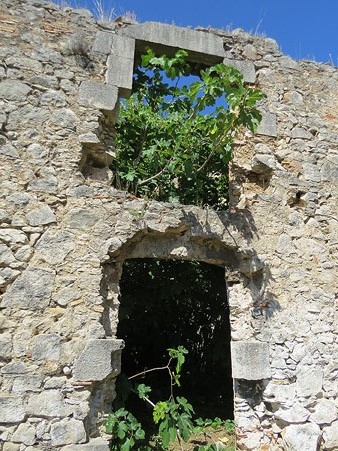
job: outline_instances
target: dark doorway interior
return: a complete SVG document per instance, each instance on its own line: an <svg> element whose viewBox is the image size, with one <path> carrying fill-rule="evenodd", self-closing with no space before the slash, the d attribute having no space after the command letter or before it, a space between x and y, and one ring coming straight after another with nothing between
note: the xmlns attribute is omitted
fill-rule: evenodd
<svg viewBox="0 0 338 451"><path fill-rule="evenodd" d="M176 348L181 345L188 349L181 380L181 386L175 393L187 398L195 408L196 415L206 418L220 417L224 419L233 419L233 384L231 376L229 311L224 276L224 268L194 261L162 260L148 259L125 260L120 286L121 291L118 333L118 337L125 339L126 345L122 358L122 370L128 377L143 370L164 365L168 362L167 348ZM155 372L138 381L151 386L153 390L151 397L155 402L169 398L169 378L166 372Z"/></svg>

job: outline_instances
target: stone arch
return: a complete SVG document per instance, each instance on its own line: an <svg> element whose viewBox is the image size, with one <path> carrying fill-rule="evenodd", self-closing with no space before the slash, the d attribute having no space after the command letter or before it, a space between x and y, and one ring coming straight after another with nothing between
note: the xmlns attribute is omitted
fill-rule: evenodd
<svg viewBox="0 0 338 451"><path fill-rule="evenodd" d="M163 204L154 202L146 204L135 200L129 207L129 212L134 218L125 229L111 234L111 238L107 239L101 259L102 274L100 291L103 299L103 310L101 321L105 334L105 338L88 340L74 365L74 379L79 383L91 384L90 410L87 419L87 429L92 436L97 434L97 421L110 411L112 402L115 396L114 386L115 380L121 369L121 353L124 346L123 341L117 338L117 331L119 300L119 284L124 260L134 258L146 258L195 260L224 267L224 274L226 282L233 344L232 349L233 379L262 380L270 377L269 350L268 345L254 341L254 332L250 328L251 309L255 302L254 284L261 283L264 278L264 265L242 235L242 231L236 230L230 221L229 214L200 209L196 207L176 208ZM255 363L247 356L254 351L256 358ZM235 406L235 418L238 413Z"/></svg>

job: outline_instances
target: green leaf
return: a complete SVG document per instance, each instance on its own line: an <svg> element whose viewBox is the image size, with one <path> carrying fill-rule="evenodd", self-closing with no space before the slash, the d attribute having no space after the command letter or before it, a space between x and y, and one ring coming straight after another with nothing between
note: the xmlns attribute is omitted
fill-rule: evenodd
<svg viewBox="0 0 338 451"><path fill-rule="evenodd" d="M130 438L128 439L122 444L121 445L121 451L129 451L132 447L134 445L134 441Z"/></svg>
<svg viewBox="0 0 338 451"><path fill-rule="evenodd" d="M155 57L155 53L150 49L148 49L146 53L141 56L141 62L142 66L143 66L147 67L149 64L151 60L151 59Z"/></svg>
<svg viewBox="0 0 338 451"><path fill-rule="evenodd" d="M138 440L143 440L145 437L145 432L144 430L139 428L139 429L136 430L135 435L135 439Z"/></svg>
<svg viewBox="0 0 338 451"><path fill-rule="evenodd" d="M138 395L140 399L145 399L150 392L151 394L151 387L147 386L144 384L137 384L135 388Z"/></svg>
<svg viewBox="0 0 338 451"><path fill-rule="evenodd" d="M191 426L188 421L185 420L183 416L181 416L178 420L178 427L180 434L184 441L188 441L190 437L191 433Z"/></svg>
<svg viewBox="0 0 338 451"><path fill-rule="evenodd" d="M108 434L112 434L114 423L115 425L115 418L114 414L110 413L105 423L105 427L106 431Z"/></svg>
<svg viewBox="0 0 338 451"><path fill-rule="evenodd" d="M155 423L157 424L159 421L164 419L168 408L168 403L166 402L160 401L156 403L156 404L153 411L153 418Z"/></svg>
<svg viewBox="0 0 338 451"><path fill-rule="evenodd" d="M118 426L117 435L119 439L124 439L126 435L126 431L128 431L128 427L124 422L120 422Z"/></svg>
<svg viewBox="0 0 338 451"><path fill-rule="evenodd" d="M167 448L171 440L170 428L169 428L168 424L168 420L164 420L164 421L160 423L159 430L159 434L160 436L164 447Z"/></svg>

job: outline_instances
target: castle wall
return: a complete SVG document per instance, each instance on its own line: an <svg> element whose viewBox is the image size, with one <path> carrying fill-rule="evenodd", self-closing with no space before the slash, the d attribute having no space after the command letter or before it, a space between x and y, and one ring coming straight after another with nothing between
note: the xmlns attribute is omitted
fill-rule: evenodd
<svg viewBox="0 0 338 451"><path fill-rule="evenodd" d="M2 0L0 15L1 46L0 89L0 432L3 450L108 450L108 437L101 426L114 398L114 381L120 370L120 358L124 343L116 337L120 273L124 259L142 257L194 259L223 266L228 290L232 339L232 357L238 449L305 450L338 449L337 270L337 234L338 124L337 69L329 65L293 60L283 54L273 40L237 31L200 29L190 30L156 23L136 24L122 21L98 25L87 11L66 9L38 1ZM134 60L147 45L169 52L176 48L186 48L194 61L210 64L222 61L239 69L248 83L254 83L268 95L262 107L263 121L256 135L246 134L237 141L231 171L229 211L220 213L192 206L179 206L139 199L111 187L109 166L114 152L113 126L118 114L118 98L130 96Z"/></svg>

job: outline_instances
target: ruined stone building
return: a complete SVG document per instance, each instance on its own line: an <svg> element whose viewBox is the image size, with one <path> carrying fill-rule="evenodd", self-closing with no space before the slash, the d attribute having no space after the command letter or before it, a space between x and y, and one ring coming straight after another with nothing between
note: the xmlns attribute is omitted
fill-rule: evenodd
<svg viewBox="0 0 338 451"><path fill-rule="evenodd" d="M97 23L88 11L63 8L36 0L2 0L0 8L1 61L0 66L0 377L0 448L6 451L26 450L107 451L109 438L102 429L102 419L110 410L124 342L116 335L119 306L119 281L125 259L146 258L194 260L223 267L230 312L232 373L238 450L338 450L338 317L337 292L338 207L337 202L338 159L338 70L334 67L309 61L295 61L282 53L274 40L247 34L240 30L187 29L156 23ZM223 212L135 198L112 187L110 166L114 148L113 126L118 114L118 99L130 95L135 57L148 46L164 53L180 48L188 50L191 60L211 64L223 62L240 70L248 83L255 84L268 96L261 107L263 119L256 135L248 134L236 143L231 171L229 211Z"/></svg>

